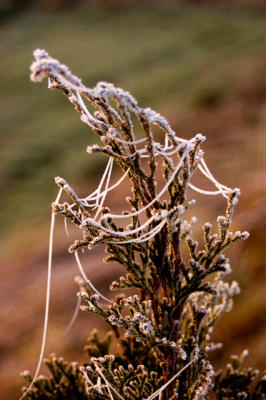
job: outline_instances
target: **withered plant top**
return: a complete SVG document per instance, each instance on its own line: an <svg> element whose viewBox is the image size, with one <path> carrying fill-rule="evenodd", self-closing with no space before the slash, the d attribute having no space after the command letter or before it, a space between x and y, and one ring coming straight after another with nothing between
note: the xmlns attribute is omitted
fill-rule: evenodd
<svg viewBox="0 0 266 400"><path fill-rule="evenodd" d="M231 308L233 295L239 292L237 282L227 283L222 280L223 275L230 272L229 261L222 252L233 242L249 237L247 232L230 232L232 215L240 193L238 189L231 189L219 183L209 171L200 148L205 137L199 133L189 141L178 137L164 117L149 108L141 108L131 94L107 82L99 82L94 89L86 88L81 81L70 72L68 68L49 56L45 50L35 50L34 55L36 60L31 67L31 79L37 82L47 77L51 88L60 90L81 114L81 119L101 140L103 144L88 146L87 153L102 153L109 159L97 189L86 197L80 197L62 177L55 178L59 193L53 205L52 228L55 215L61 215L81 228L84 237L70 245L70 252L74 252L81 275L79 296L84 303L81 309L101 315L110 325L121 347L121 354L114 356L110 353L109 344L102 345L95 335L90 340L88 352L92 359L79 369L78 388L88 399L132 399L137 400L165 399L204 400L212 387L214 371L206 353L216 347L210 337L214 325L221 313ZM135 288L136 294L128 297L120 295L114 302L106 298L95 288L85 274L78 255L78 250L85 247L90 248L104 243L108 255L105 261L116 261L125 268L127 274L111 284L110 289ZM202 249L192 236L192 228L196 220L195 216L190 222L184 219L185 211L195 203L187 198L188 187L205 195L222 195L227 201L225 215L217 218L217 232L213 233L211 223L205 223L203 227L204 244ZM115 215L105 205L106 196L119 186L125 178L130 180L132 194L127 199L129 209ZM190 182L196 168L215 185L215 191L204 191ZM123 173L117 182L110 184L114 160ZM35 379L39 371L38 367L27 394L37 399ZM154 124L161 128L161 141L154 140ZM69 202L60 203L60 197L63 191L69 196ZM185 243L189 255L184 260ZM53 379L47 383L48 387L52 387ZM112 303L102 306L103 301ZM49 266L51 270L51 251ZM94 106L95 112L89 111Z"/></svg>

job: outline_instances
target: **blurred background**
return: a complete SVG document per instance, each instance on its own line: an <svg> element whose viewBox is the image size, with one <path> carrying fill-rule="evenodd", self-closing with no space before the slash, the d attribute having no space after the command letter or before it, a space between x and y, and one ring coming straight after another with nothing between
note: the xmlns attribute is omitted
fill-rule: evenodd
<svg viewBox="0 0 266 400"><path fill-rule="evenodd" d="M214 335L216 340L224 342L224 348L214 353L212 357L217 368L227 362L230 354L249 348L250 352L247 364L263 369L266 344L265 294L266 190L266 85L265 78L266 56L266 1L246 0L189 1L77 0L0 0L0 171L1 269L0 292L0 381L2 398L17 399L24 381L18 374L25 369L34 370L39 354L44 312L50 208L57 192L53 176L63 176L80 193L86 193L94 188L107 161L103 158L86 154L86 146L95 140L72 107L59 92L47 90L47 82L37 85L29 81L29 69L34 48L44 48L54 57L64 63L89 86L94 86L98 80L107 80L130 91L143 107L153 107L167 118L180 137L190 138L199 131L208 137L204 147L206 160L217 179L228 186L241 188L242 194L234 221L234 229L249 230L251 236L249 240L232 248L228 254L232 260L233 274L229 278L239 280L242 291L236 299L234 309L219 322ZM73 255L67 253L68 244L80 233L70 229L70 237L65 236L63 220L59 219L56 223L50 318L46 354L55 352L69 360L85 360L82 348L91 329L97 326L103 333L108 327L96 317L80 313L74 326L66 335L64 331L70 320L75 307L77 288L73 280L77 272ZM84 265L94 284L108 296L108 285L118 273L116 265L102 265L103 252L98 248L85 256ZM203 197L190 193L198 201L194 213L199 216L196 235L200 235L201 223L207 220L214 223L216 218L224 209L223 199ZM122 192L107 199L113 210L118 210ZM196 185L208 188L208 183L203 180Z"/></svg>

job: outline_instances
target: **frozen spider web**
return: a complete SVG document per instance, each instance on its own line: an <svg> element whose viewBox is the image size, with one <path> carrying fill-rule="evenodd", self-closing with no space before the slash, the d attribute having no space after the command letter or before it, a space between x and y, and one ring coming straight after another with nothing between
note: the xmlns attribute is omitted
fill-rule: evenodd
<svg viewBox="0 0 266 400"><path fill-rule="evenodd" d="M148 204L135 211L120 214L102 213L107 195L120 186L129 173L129 167L118 180L111 185L113 165L116 155L109 150L110 157L108 161L104 172L97 188L85 198L79 198L69 185L61 178L56 178L56 182L60 187L54 205L63 206L59 203L63 191L70 193L73 200L73 204L67 204L67 212L78 218L74 210L77 205L83 210L89 210L90 216L84 219L79 219L80 226L84 229L90 227L107 234L114 239L107 242L124 245L132 242L137 244L146 242L154 238L162 229L171 217L173 211L162 210L156 211L152 207L165 193L178 176L184 164L189 165L189 158L196 142L201 142L205 140L204 136L200 134L189 140L178 137L165 118L150 108L140 108L134 98L129 93L106 82L99 82L94 89L89 89L64 65L57 60L50 57L46 51L37 49L34 53L35 61L31 67L31 79L37 82L48 76L49 87L59 87L64 90L70 100L81 113L81 120L93 129L106 131L106 140L110 141L115 140L122 145L129 161L135 158L148 161L152 154L155 159L159 157L166 161L171 167L172 171L162 188ZM83 96L92 100L103 99L106 103L111 99L117 100L129 112L144 116L150 125L158 125L164 132L164 144L157 142L148 136L144 138L136 139L133 132L130 140L125 140L118 129L111 129L106 118L91 113L83 100ZM55 219L55 214L52 210L49 246L48 267L44 324L41 349L39 359L33 379L31 383L20 399L24 398L32 388L38 376L41 366L45 348L47 334L52 266L53 240ZM189 182L188 186L193 190L203 195L211 196L220 195L227 199L233 190L217 181L209 169L205 161L203 152L199 150L198 155L197 169L214 185L215 189L211 191L202 189ZM143 221L137 228L118 231L106 226L107 218L118 219L129 219L143 214L146 210L150 211L151 217ZM108 302L113 302L101 294L88 278L79 259L78 250L74 250L74 254L78 268L84 280L99 297ZM170 382L169 382L146 400L151 400L160 395L162 391ZM118 121L122 120L117 112L109 104L109 110ZM88 148L88 152L92 152L98 149L94 146ZM112 398L111 389L105 381L111 400ZM177 211L182 215L182 205ZM148 145L153 149L148 151ZM71 326L74 321L72 317ZM149 227L153 224L153 228ZM176 378L178 374L172 378Z"/></svg>

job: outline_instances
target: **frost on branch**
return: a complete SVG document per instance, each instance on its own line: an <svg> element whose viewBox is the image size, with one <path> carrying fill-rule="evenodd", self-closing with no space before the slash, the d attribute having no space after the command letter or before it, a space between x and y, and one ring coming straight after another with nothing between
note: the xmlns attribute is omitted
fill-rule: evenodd
<svg viewBox="0 0 266 400"><path fill-rule="evenodd" d="M74 253L79 270L82 276L79 280L80 291L78 295L82 303L81 310L97 314L108 323L120 348L120 352L114 356L110 350L111 338L110 333L102 342L98 337L97 332L93 332L86 347L89 358L87 363L69 374L66 366L53 358L46 363L52 372L52 378L44 380L42 388L36 379L27 395L32 398L45 398L58 399L76 387L77 397L70 398L142 400L165 399L202 400L208 398L216 381L216 395L220 400L218 390L225 390L225 382L221 375L214 378L215 373L207 354L221 345L211 342L211 333L216 322L223 312L231 309L233 296L239 292L237 282L223 282L223 276L231 271L229 261L224 252L230 244L248 237L248 232L231 232L232 217L240 193L239 189L230 189L216 180L206 164L201 146L205 139L200 133L189 140L178 137L164 117L149 108L141 108L131 94L107 82L100 82L92 89L85 87L80 79L74 76L67 67L51 57L43 50L35 50L35 61L31 67L31 79L36 82L48 77L49 88L58 89L66 96L80 114L81 121L89 126L90 130L101 138L102 145L88 146L88 154L101 153L108 158L107 165L96 190L81 198L63 178L58 177L54 179L60 190L57 200L52 205L53 216L60 215L80 228L83 237L70 246L69 251ZM111 290L131 288L136 294L128 296L119 296L113 301L101 294L93 285L85 273L79 258L79 249L90 248L104 244L107 255L104 262L116 261L124 267L126 273L110 285ZM225 214L217 218L217 227L205 222L203 229L203 246L193 239L193 226L196 222L195 216L189 221L185 219L186 212L195 202L187 196L193 190L204 195L222 195L226 202ZM129 207L119 214L113 214L106 204L106 197L126 179L131 183L131 196L126 198ZM213 183L214 190L207 191L198 187L192 179L196 169ZM121 176L113 183L112 172L114 162L121 169ZM155 126L160 127L161 139L155 140ZM62 190L68 197L68 201L59 203ZM38 397L42 389L47 397ZM63 374L56 375L58 368ZM76 372L78 378L71 379Z"/></svg>

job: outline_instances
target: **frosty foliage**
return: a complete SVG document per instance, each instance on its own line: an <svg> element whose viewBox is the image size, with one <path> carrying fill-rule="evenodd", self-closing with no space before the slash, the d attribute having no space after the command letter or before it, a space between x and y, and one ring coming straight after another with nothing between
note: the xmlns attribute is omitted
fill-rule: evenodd
<svg viewBox="0 0 266 400"><path fill-rule="evenodd" d="M85 197L79 196L65 179L58 177L54 179L59 188L59 196L52 206L52 225L56 215L60 215L80 228L83 237L70 246L69 251L74 253L81 276L79 280L81 305L81 310L99 315L108 323L121 350L115 356L110 349L111 339L110 333L101 341L95 331L90 337L87 348L89 361L78 367L53 356L46 362L53 376L49 379L37 377L44 349L48 315L48 305L46 309L44 336L40 360L34 378L27 373L26 378L32 383L23 395L33 399L47 398L52 399L70 398L75 399L145 400L162 399L205 400L214 389L214 381L222 387L224 381L214 378L215 374L207 353L222 345L211 342L211 334L216 321L224 311L229 311L232 305L232 297L240 291L236 282L223 282L223 276L231 271L229 261L224 254L224 250L233 243L248 237L248 232L231 232L232 216L240 194L239 189L232 189L218 182L208 168L201 146L205 139L201 133L188 140L178 137L165 118L150 108L141 108L131 94L106 82L100 82L93 88L87 88L67 67L51 57L43 50L35 50L35 60L31 66L31 79L36 83L48 77L49 88L60 90L80 114L81 121L87 125L93 133L100 137L102 144L87 147L88 154L101 153L108 158L105 170L96 189ZM107 255L105 262L115 261L125 267L125 275L110 285L111 290L133 288L136 294L130 296L120 295L114 300L101 294L86 275L78 254L80 249L89 249L104 244ZM193 239L193 225L197 222L194 216L189 223L184 217L186 212L196 202L188 199L188 188L207 196L220 195L225 198L226 206L225 214L217 218L217 228L206 222L203 227L203 246ZM128 209L114 215L106 205L106 198L125 181L129 180L131 187L131 196L127 197ZM214 191L205 190L190 181L197 169L214 185ZM121 177L112 183L112 174L114 163L121 169ZM155 141L154 126L160 127L161 137ZM62 190L68 197L69 201L59 202ZM51 244L49 262L49 272L51 269Z"/></svg>

